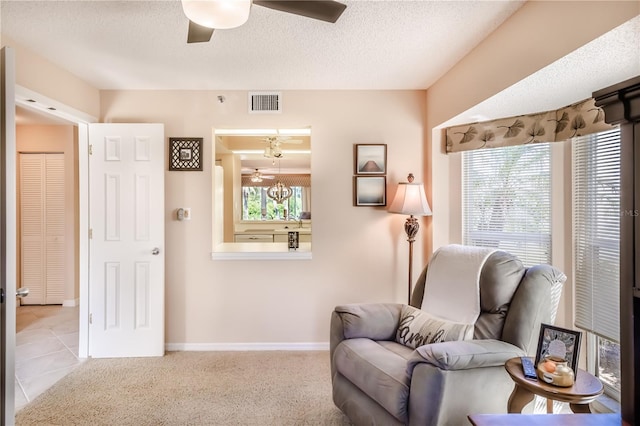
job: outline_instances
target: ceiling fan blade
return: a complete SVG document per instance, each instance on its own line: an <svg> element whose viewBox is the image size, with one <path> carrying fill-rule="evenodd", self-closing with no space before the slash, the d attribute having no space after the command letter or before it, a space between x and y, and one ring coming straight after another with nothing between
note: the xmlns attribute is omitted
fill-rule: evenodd
<svg viewBox="0 0 640 426"><path fill-rule="evenodd" d="M273 0L254 0L252 3L265 7L310 18L332 23L336 22L347 7L346 5L336 1L326 0Z"/></svg>
<svg viewBox="0 0 640 426"><path fill-rule="evenodd" d="M193 22L189 20L189 24L188 33L187 43L194 43L207 42L211 39L214 29L202 26Z"/></svg>

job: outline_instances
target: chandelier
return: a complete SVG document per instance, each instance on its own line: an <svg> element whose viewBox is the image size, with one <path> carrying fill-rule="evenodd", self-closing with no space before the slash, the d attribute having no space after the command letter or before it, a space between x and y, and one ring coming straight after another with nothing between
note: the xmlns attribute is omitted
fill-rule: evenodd
<svg viewBox="0 0 640 426"><path fill-rule="evenodd" d="M267 192L267 196L272 199L278 204L282 204L286 200L291 197L293 192L291 188L285 185L278 179L274 185L268 187ZM281 171L280 169L281 165L279 159L278 164L278 175L280 175Z"/></svg>
<svg viewBox="0 0 640 426"><path fill-rule="evenodd" d="M267 189L267 196L275 201L279 204L283 203L286 200L291 197L292 193L292 189L284 184L279 180L273 185Z"/></svg>

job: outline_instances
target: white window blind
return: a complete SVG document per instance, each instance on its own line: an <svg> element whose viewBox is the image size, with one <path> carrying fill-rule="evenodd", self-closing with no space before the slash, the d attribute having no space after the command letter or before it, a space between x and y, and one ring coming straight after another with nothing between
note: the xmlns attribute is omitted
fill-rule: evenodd
<svg viewBox="0 0 640 426"><path fill-rule="evenodd" d="M498 248L517 256L527 266L543 263L551 263L551 233L550 216L551 212L550 147L547 143L463 152L463 244Z"/></svg>
<svg viewBox="0 0 640 426"><path fill-rule="evenodd" d="M620 133L618 128L614 130L577 138L573 142L573 168L574 267L576 303L576 325L607 339L619 342L619 267L620 215L625 213L620 211Z"/></svg>

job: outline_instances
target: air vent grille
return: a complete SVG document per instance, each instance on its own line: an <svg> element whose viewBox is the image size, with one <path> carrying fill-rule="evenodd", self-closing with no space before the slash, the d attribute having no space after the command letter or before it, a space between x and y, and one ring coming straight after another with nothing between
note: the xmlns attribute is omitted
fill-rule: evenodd
<svg viewBox="0 0 640 426"><path fill-rule="evenodd" d="M282 112L281 92L249 92L249 113L278 113Z"/></svg>

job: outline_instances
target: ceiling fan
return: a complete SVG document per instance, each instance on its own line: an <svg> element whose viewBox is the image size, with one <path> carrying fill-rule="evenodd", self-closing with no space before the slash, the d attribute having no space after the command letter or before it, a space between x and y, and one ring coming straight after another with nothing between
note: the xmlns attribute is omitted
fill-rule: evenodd
<svg viewBox="0 0 640 426"><path fill-rule="evenodd" d="M227 29L237 27L245 23L249 16L250 9L253 4L284 12L332 23L337 21L347 6L337 1L326 0L195 0L182 0L182 6L185 14L189 20L189 26L187 43L209 42L215 29Z"/></svg>
<svg viewBox="0 0 640 426"><path fill-rule="evenodd" d="M269 144L265 149L264 153L264 157L269 158L282 158L283 154L281 147L281 144L285 143L292 144L299 144L303 142L302 140L291 139L287 136L269 136L261 140L263 140Z"/></svg>
<svg viewBox="0 0 640 426"><path fill-rule="evenodd" d="M258 168L255 168L250 177L251 182L261 182L265 179L274 179L275 177L276 176L268 175L264 175L260 172Z"/></svg>

